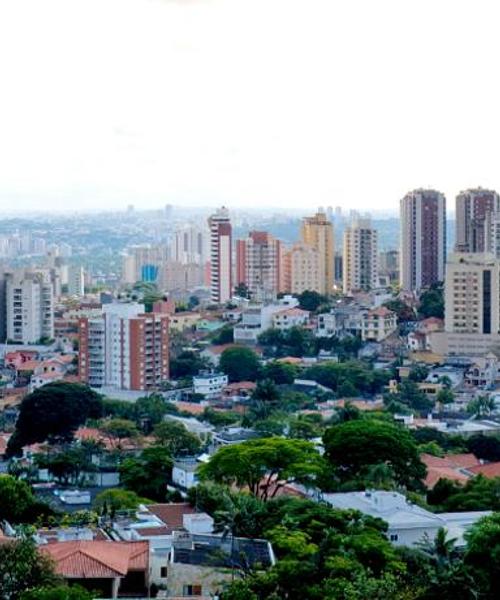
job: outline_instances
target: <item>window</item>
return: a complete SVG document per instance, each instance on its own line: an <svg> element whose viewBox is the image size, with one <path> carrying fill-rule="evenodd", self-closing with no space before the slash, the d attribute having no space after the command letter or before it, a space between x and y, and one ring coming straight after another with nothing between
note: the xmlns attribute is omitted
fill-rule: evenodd
<svg viewBox="0 0 500 600"><path fill-rule="evenodd" d="M398 541L398 534L390 534L390 540L391 542L395 542Z"/></svg>
<svg viewBox="0 0 500 600"><path fill-rule="evenodd" d="M160 568L160 577L163 578L167 578L168 570L166 566L164 566Z"/></svg>
<svg viewBox="0 0 500 600"><path fill-rule="evenodd" d="M184 585L183 588L183 595L184 597L195 596L201 596L202 594L202 586L200 585Z"/></svg>

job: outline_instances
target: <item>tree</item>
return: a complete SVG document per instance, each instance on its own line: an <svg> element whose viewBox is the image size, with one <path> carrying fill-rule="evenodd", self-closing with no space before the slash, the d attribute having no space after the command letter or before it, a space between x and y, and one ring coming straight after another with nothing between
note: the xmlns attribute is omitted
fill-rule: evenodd
<svg viewBox="0 0 500 600"><path fill-rule="evenodd" d="M326 457L335 468L337 476L343 481L352 481L363 476L371 466L383 463L391 467L394 473L396 483L414 489L419 488L426 473L425 465L420 461L417 447L409 432L397 426L385 422L373 420L353 420L328 428L323 437Z"/></svg>
<svg viewBox="0 0 500 600"><path fill-rule="evenodd" d="M481 395L476 398L470 401L467 406L467 412L477 418L481 418L490 415L495 409L495 398L485 395Z"/></svg>
<svg viewBox="0 0 500 600"><path fill-rule="evenodd" d="M339 397L346 398L352 398L357 395L358 391L354 385L350 381L346 380L341 383L339 387L338 392Z"/></svg>
<svg viewBox="0 0 500 600"><path fill-rule="evenodd" d="M96 470L96 466L92 462L84 448L80 448L72 447L50 455L40 454L36 456L38 466L41 468L46 468L58 481L64 485L68 485L71 483L74 485L79 485L79 479L82 471L92 472Z"/></svg>
<svg viewBox="0 0 500 600"><path fill-rule="evenodd" d="M167 411L166 403L162 395L157 393L142 397L137 399L134 406L135 420L137 425L145 429L149 432L156 425L162 421Z"/></svg>
<svg viewBox="0 0 500 600"><path fill-rule="evenodd" d="M108 438L110 442L115 448L119 448L121 445L121 441L128 438L136 438L139 434L136 424L132 421L125 419L113 418L103 421L100 425L99 430Z"/></svg>
<svg viewBox="0 0 500 600"><path fill-rule="evenodd" d="M297 375L298 371L295 365L276 360L272 360L266 364L263 370L263 377L272 381L276 384L292 384Z"/></svg>
<svg viewBox="0 0 500 600"><path fill-rule="evenodd" d="M166 448L172 456L189 455L197 454L201 449L201 441L197 435L188 431L184 424L170 420L159 423L155 428L153 434L156 439L157 444Z"/></svg>
<svg viewBox="0 0 500 600"><path fill-rule="evenodd" d="M37 442L43 442L48 439L63 441L70 441L77 428L89 418L100 418L103 410L101 396L87 386L83 385L64 382L55 382L40 387L24 398L21 404L15 432L8 442L7 454L12 455L19 453L23 446Z"/></svg>
<svg viewBox="0 0 500 600"><path fill-rule="evenodd" d="M245 299L249 299L250 297L249 289L246 283L242 282L241 282L235 287L234 292L235 296Z"/></svg>
<svg viewBox="0 0 500 600"><path fill-rule="evenodd" d="M220 356L219 367L228 377L230 382L247 381L256 381L259 375L260 367L260 363L257 354L249 348L241 346L234 346L224 350Z"/></svg>
<svg viewBox="0 0 500 600"><path fill-rule="evenodd" d="M479 434L470 437L466 443L468 451L473 453L477 458L493 462L500 461L500 440L496 437Z"/></svg>
<svg viewBox="0 0 500 600"><path fill-rule="evenodd" d="M250 418L254 420L257 419L265 419L269 417L273 411L278 408L280 397L279 391L275 384L270 380L263 380L258 382L256 387L251 394L250 405Z"/></svg>
<svg viewBox="0 0 500 600"><path fill-rule="evenodd" d="M60 579L55 575L52 563L46 555L38 552L34 542L30 537L0 544L0 600L17 600L22 597L23 592L38 587L48 586L52 587L60 583Z"/></svg>
<svg viewBox="0 0 500 600"><path fill-rule="evenodd" d="M465 564L473 568L475 577L479 580L483 593L482 598L500 598L500 513L495 513L491 515L484 517L474 524L465 535L467 542L467 548L465 556Z"/></svg>
<svg viewBox="0 0 500 600"><path fill-rule="evenodd" d="M403 380L398 387L398 392L389 394L384 398L384 402L389 405L393 403L405 406L414 411L426 414L433 409L434 403L418 386L414 381L408 380Z"/></svg>
<svg viewBox="0 0 500 600"><path fill-rule="evenodd" d="M181 379L187 377L191 377L198 374L202 370L208 368L208 362L193 351L183 351L175 357L174 356L170 362L170 375L172 379Z"/></svg>
<svg viewBox="0 0 500 600"><path fill-rule="evenodd" d="M143 496L159 502L165 501L167 488L166 487L171 480L173 462L170 453L167 449L160 446L154 446L144 449L139 457L125 459L119 468L121 481L126 489L136 492L139 496Z"/></svg>
<svg viewBox="0 0 500 600"><path fill-rule="evenodd" d="M322 295L315 291L306 290L298 296L299 304L300 308L311 312L315 312L319 307L327 302L327 297Z"/></svg>
<svg viewBox="0 0 500 600"><path fill-rule="evenodd" d="M93 600L95 595L80 586L57 585L56 587L39 587L22 593L20 600Z"/></svg>
<svg viewBox="0 0 500 600"><path fill-rule="evenodd" d="M135 510L145 500L132 491L116 488L111 488L99 493L96 497L93 504L95 510L101 513L108 511L113 512L120 510Z"/></svg>
<svg viewBox="0 0 500 600"><path fill-rule="evenodd" d="M416 320L415 310L399 299L394 299L384 303L384 306L393 312L395 312L399 322L412 321Z"/></svg>
<svg viewBox="0 0 500 600"><path fill-rule="evenodd" d="M288 483L297 482L307 485L312 483L323 468L323 462L314 445L307 441L276 438L263 438L248 441L219 449L216 454L212 456L209 462L199 467L199 474L202 480L209 480L229 485L235 485L241 488L247 487L251 494L263 500L267 500L274 497L282 487Z"/></svg>
<svg viewBox="0 0 500 600"><path fill-rule="evenodd" d="M438 393L436 397L436 403L440 405L445 405L450 404L454 402L454 395L453 393L450 389L446 388L442 388Z"/></svg>
<svg viewBox="0 0 500 600"><path fill-rule="evenodd" d="M24 521L26 514L35 502L34 496L31 490L27 483L10 475L0 475L0 521L7 521L11 523L19 523Z"/></svg>
<svg viewBox="0 0 500 600"><path fill-rule="evenodd" d="M444 294L442 285L438 284L433 286L421 294L418 311L421 318L436 317L442 319L444 318Z"/></svg>

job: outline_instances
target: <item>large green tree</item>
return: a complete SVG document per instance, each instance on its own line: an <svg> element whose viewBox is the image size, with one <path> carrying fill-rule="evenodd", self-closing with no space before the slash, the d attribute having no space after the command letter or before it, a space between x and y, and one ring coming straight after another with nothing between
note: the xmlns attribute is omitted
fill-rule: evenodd
<svg viewBox="0 0 500 600"><path fill-rule="evenodd" d="M46 586L52 587L60 583L60 579L55 575L52 563L49 558L38 551L34 541L30 538L25 538L0 544L0 600L19 600L24 592L34 588Z"/></svg>
<svg viewBox="0 0 500 600"><path fill-rule="evenodd" d="M57 382L40 387L24 398L21 404L15 431L9 441L7 451L10 455L19 453L23 446L37 442L43 442L47 440L67 441L71 440L76 429L89 418L99 418L102 414L102 400L100 395L86 385L63 382Z"/></svg>
<svg viewBox="0 0 500 600"><path fill-rule="evenodd" d="M191 455L198 453L201 448L201 439L195 434L190 432L183 423L170 420L159 423L154 429L153 434L156 439L157 444L167 449L172 456Z"/></svg>
<svg viewBox="0 0 500 600"><path fill-rule="evenodd" d="M257 355L252 349L241 346L233 346L224 350L220 357L219 367L228 377L230 382L247 381L254 381L258 378L260 370L260 363Z"/></svg>
<svg viewBox="0 0 500 600"><path fill-rule="evenodd" d="M6 520L12 523L19 523L24 521L27 513L35 502L35 499L30 487L27 483L10 475L0 475L0 521Z"/></svg>
<svg viewBox="0 0 500 600"><path fill-rule="evenodd" d="M209 462L200 466L199 474L202 479L248 489L252 495L265 500L273 498L285 484L295 482L307 484L313 484L316 478L322 471L324 464L313 444L304 440L286 439L275 437L252 440L219 449L216 454L212 456Z"/></svg>
<svg viewBox="0 0 500 600"><path fill-rule="evenodd" d="M420 461L417 446L410 433L404 429L393 424L372 419L360 419L343 423L327 429L323 437L325 449L325 455L335 469L337 475L341 481L360 481L361 486L363 477L373 465L384 464L388 465L394 472L395 483L414 489L420 487L421 480L425 477L426 471L425 465Z"/></svg>
<svg viewBox="0 0 500 600"><path fill-rule="evenodd" d="M467 548L465 556L465 564L469 566L473 569L475 577L479 580L482 591L481 598L492 600L500 597L500 513L495 513L491 515L484 517L470 528L466 534L467 544Z"/></svg>
<svg viewBox="0 0 500 600"><path fill-rule="evenodd" d="M143 450L139 457L128 458L124 460L119 469L121 481L127 489L135 492L140 496L146 497L159 502L165 501L166 497L167 485L171 480L173 462L170 453L167 448L159 446L153 446Z"/></svg>
<svg viewBox="0 0 500 600"><path fill-rule="evenodd" d="M21 595L20 600L94 600L95 594L79 586L70 586L63 584L52 587L39 587L25 592Z"/></svg>

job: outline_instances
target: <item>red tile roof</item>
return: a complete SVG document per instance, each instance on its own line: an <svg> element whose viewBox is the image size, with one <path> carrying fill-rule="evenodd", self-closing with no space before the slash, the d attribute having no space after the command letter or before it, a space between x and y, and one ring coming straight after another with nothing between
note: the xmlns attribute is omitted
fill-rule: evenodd
<svg viewBox="0 0 500 600"><path fill-rule="evenodd" d="M49 555L55 563L55 572L66 578L107 578L122 577L132 570L146 570L149 566L149 545L147 541L139 542L87 541L70 541L68 542L59 542L40 547L40 551Z"/></svg>
<svg viewBox="0 0 500 600"><path fill-rule="evenodd" d="M469 468L468 470L475 475L479 475L480 474L487 478L491 478L500 477L500 462L493 462L486 464L480 465Z"/></svg>
<svg viewBox="0 0 500 600"><path fill-rule="evenodd" d="M474 468L480 465L480 461L472 454L456 454L443 457L437 457L427 454L422 454L421 459L427 468L427 475L424 483L428 489L432 489L439 479L448 479L460 483L464 483L472 476L467 472L472 472Z"/></svg>
<svg viewBox="0 0 500 600"><path fill-rule="evenodd" d="M192 514L197 511L189 503L171 503L169 504L165 503L163 504L157 504L147 505L148 510L159 518L167 527L171 531L178 529L183 528L183 516L187 514Z"/></svg>

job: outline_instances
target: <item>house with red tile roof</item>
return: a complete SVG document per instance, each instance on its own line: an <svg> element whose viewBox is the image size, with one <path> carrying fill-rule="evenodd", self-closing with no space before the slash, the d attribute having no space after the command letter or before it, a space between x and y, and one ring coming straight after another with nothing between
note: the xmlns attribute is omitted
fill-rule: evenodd
<svg viewBox="0 0 500 600"><path fill-rule="evenodd" d="M93 541L78 541L56 542L39 547L39 551L50 557L54 563L56 573L71 583L80 585L90 590L97 590L102 597L113 598L136 596L140 597L148 595L149 583L149 542Z"/></svg>
<svg viewBox="0 0 500 600"><path fill-rule="evenodd" d="M432 489L440 479L447 479L462 484L466 483L472 476L474 469L482 465L480 460L476 458L474 454L460 454L448 455L444 457L438 457L423 453L420 458L427 468L427 475L424 482L427 489Z"/></svg>

